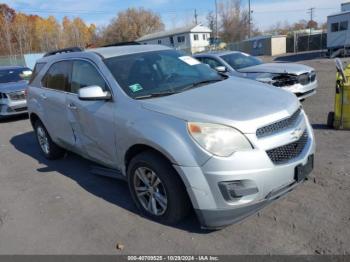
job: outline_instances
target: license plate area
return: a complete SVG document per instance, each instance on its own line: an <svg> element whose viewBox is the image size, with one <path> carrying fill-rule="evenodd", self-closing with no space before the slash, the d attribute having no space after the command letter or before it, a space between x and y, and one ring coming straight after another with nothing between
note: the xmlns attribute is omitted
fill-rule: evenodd
<svg viewBox="0 0 350 262"><path fill-rule="evenodd" d="M298 165L295 169L295 177L294 177L297 182L301 182L301 181L305 180L312 171L314 167L314 156L312 155L308 157L308 160L306 164L304 165Z"/></svg>

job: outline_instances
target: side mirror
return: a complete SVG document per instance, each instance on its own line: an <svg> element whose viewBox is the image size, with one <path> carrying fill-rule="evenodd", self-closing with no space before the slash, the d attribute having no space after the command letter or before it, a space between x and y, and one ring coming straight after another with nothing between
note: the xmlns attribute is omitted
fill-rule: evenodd
<svg viewBox="0 0 350 262"><path fill-rule="evenodd" d="M78 90L78 96L80 100L94 101L97 100L109 100L111 99L111 95L110 92L106 91L102 91L104 90L99 86L87 86L89 87L85 87Z"/></svg>
<svg viewBox="0 0 350 262"><path fill-rule="evenodd" d="M220 73L226 73L227 72L227 68L224 66L217 66L219 67L215 67L215 70Z"/></svg>

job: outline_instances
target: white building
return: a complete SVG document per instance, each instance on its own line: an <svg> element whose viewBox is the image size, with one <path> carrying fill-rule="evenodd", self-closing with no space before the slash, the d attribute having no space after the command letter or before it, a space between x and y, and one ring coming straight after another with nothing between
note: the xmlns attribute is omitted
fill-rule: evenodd
<svg viewBox="0 0 350 262"><path fill-rule="evenodd" d="M328 16L327 21L327 47L331 52L338 49L343 48L350 48L350 34L349 30L350 30L349 26L350 20L350 3L343 3L341 6L341 12Z"/></svg>
<svg viewBox="0 0 350 262"><path fill-rule="evenodd" d="M144 44L159 44L164 45L178 49L185 50L194 53L204 51L207 46L208 48L209 44L210 35L212 31L209 28L199 24L200 25L195 25L178 28L172 30L164 31L146 35L136 40L138 42Z"/></svg>

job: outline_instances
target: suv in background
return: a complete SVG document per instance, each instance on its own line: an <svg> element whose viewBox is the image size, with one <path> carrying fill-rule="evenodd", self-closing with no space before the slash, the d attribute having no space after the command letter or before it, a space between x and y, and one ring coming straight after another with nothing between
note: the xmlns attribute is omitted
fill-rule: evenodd
<svg viewBox="0 0 350 262"><path fill-rule="evenodd" d="M193 207L201 224L204 228L217 228L231 224L255 212L274 200L290 191L303 181L312 170L315 147L313 131L299 102L293 94L252 80L224 76L193 58L166 47L157 45L134 45L102 48L86 50L70 49L49 53L37 62L35 75L28 89L28 103L30 119L43 154L49 159L61 158L66 150L74 152L99 164L91 172L127 180L133 201L143 214L162 223L173 224L184 218Z"/></svg>
<svg viewBox="0 0 350 262"><path fill-rule="evenodd" d="M31 69L26 67L16 66L7 66L5 67L1 66L0 69L0 118L10 116L26 113L27 111L27 106L25 92L28 82L31 77L32 73Z"/></svg>
<svg viewBox="0 0 350 262"><path fill-rule="evenodd" d="M245 53L236 51L223 51L219 52L214 52L198 54L193 57L208 65L214 69L229 75L253 79L288 91L293 93L301 100L316 94L316 89L318 84L315 70L311 67L305 65L293 63L263 63L260 59Z"/></svg>

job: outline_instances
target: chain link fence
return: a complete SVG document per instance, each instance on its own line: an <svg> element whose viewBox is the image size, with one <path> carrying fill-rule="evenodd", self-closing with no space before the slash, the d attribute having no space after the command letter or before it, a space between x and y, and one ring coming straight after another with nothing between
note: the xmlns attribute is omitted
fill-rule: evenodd
<svg viewBox="0 0 350 262"><path fill-rule="evenodd" d="M0 56L0 66L13 66L17 65L20 66L25 66L26 64L25 60L23 55L14 55L10 56Z"/></svg>

